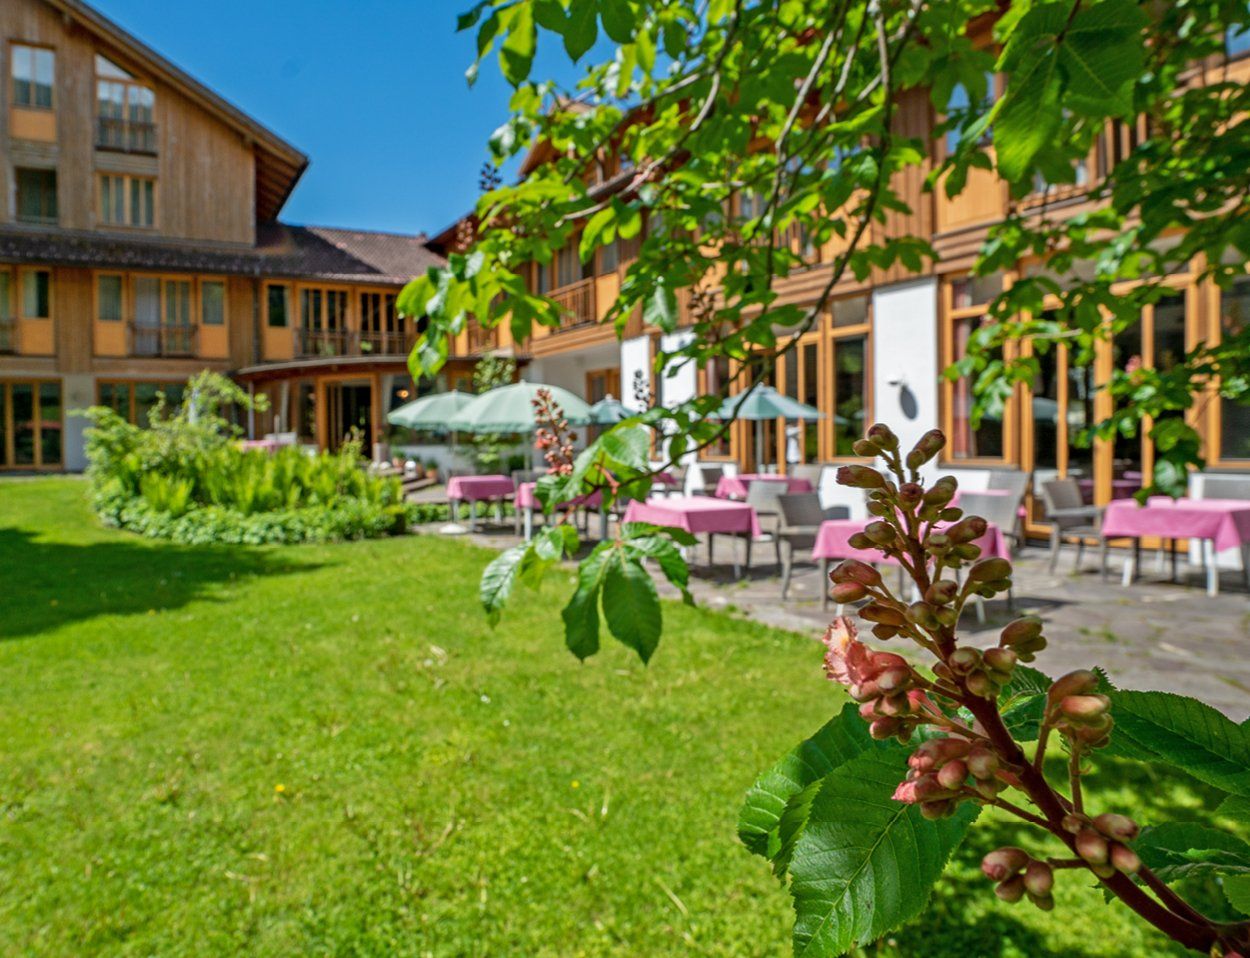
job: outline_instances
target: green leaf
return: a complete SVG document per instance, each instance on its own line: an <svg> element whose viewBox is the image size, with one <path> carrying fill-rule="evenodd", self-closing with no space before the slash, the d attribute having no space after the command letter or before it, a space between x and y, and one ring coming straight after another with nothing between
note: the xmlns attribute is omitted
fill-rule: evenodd
<svg viewBox="0 0 1250 958"><path fill-rule="evenodd" d="M1227 832L1197 823L1171 822L1157 826L1144 828L1133 847L1144 863L1167 883L1200 876L1250 876L1250 844Z"/></svg>
<svg viewBox="0 0 1250 958"><path fill-rule="evenodd" d="M1245 824L1250 829L1250 798L1240 795L1228 795L1215 810L1217 814Z"/></svg>
<svg viewBox="0 0 1250 958"><path fill-rule="evenodd" d="M501 46L499 54L501 69L505 78L515 87L526 81L529 76L535 53L537 41L537 33L531 5L526 2L508 9L508 34Z"/></svg>
<svg viewBox="0 0 1250 958"><path fill-rule="evenodd" d="M921 913L933 886L980 809L972 803L964 803L954 817L937 821L924 820L916 806L903 804L890 797L907 772L908 749L896 743L855 757L826 776L812 804L805 829L795 845L790 867L795 904L794 951L797 958L841 955L856 945L866 945Z"/></svg>
<svg viewBox="0 0 1250 958"><path fill-rule="evenodd" d="M635 15L627 0L599 0L599 8L604 30L610 39L618 44L627 44L633 42L636 25Z"/></svg>
<svg viewBox="0 0 1250 958"><path fill-rule="evenodd" d="M602 594L603 612L609 629L615 638L636 651L644 662L648 662L659 641L662 626L659 599L652 578L639 561L621 556L618 561L608 564L604 575Z"/></svg>
<svg viewBox="0 0 1250 958"><path fill-rule="evenodd" d="M1116 723L1107 752L1132 759L1151 759L1172 765L1221 790L1241 795L1250 795L1250 730L1238 725L1211 706L1191 698L1163 692L1109 691L1112 702L1111 713Z"/></svg>
<svg viewBox="0 0 1250 958"><path fill-rule="evenodd" d="M785 873L793 843L802 832L813 796L798 797L835 769L866 751L881 747L868 734L866 723L858 716L856 706L848 703L841 712L759 777L747 793L739 813L738 836L748 850L773 862L775 872L779 877Z"/></svg>
<svg viewBox="0 0 1250 958"><path fill-rule="evenodd" d="M597 36L596 4L591 0L574 0L570 5L568 17L563 34L565 50L570 58L575 62L594 46Z"/></svg>
<svg viewBox="0 0 1250 958"><path fill-rule="evenodd" d="M1065 106L1096 117L1108 115L1129 115L1132 110L1132 85L1144 68L1146 44L1140 32L1146 23L1146 15L1133 0L1104 0L1078 10L1058 47L1059 61L1066 74Z"/></svg>
<svg viewBox="0 0 1250 958"><path fill-rule="evenodd" d="M603 542L598 545L587 558L580 563L578 571L577 587L572 597L561 613L565 628L565 644L579 659L584 660L599 650L599 605L604 566L611 548L610 543Z"/></svg>
<svg viewBox="0 0 1250 958"><path fill-rule="evenodd" d="M629 550L643 557L654 559L669 582L681 590L685 603L693 605L693 599L689 591L689 567L678 546L672 539L659 535L629 537L625 533L625 544Z"/></svg>
<svg viewBox="0 0 1250 958"><path fill-rule="evenodd" d="M522 543L503 552L492 561L483 572L479 587L479 597L492 625L497 624L502 614L502 610L513 590L520 564L531 549L531 543Z"/></svg>
<svg viewBox="0 0 1250 958"><path fill-rule="evenodd" d="M644 301L643 312L643 321L648 324L670 333L676 329L678 318L678 308L675 293L665 283L657 282L650 296Z"/></svg>
<svg viewBox="0 0 1250 958"><path fill-rule="evenodd" d="M597 247L611 242L615 234L616 209L610 205L592 216L584 228L579 244L579 257L584 262L589 262Z"/></svg>
<svg viewBox="0 0 1250 958"><path fill-rule="evenodd" d="M1242 875L1226 876L1222 883L1225 896L1231 906L1244 915L1250 915L1250 876Z"/></svg>
<svg viewBox="0 0 1250 958"><path fill-rule="evenodd" d="M1052 683L1048 676L1038 670L1019 664L1014 671L1011 682L1005 687L999 701L999 708L1008 729L1017 741L1033 741L1037 739L1045 707L1046 693Z"/></svg>

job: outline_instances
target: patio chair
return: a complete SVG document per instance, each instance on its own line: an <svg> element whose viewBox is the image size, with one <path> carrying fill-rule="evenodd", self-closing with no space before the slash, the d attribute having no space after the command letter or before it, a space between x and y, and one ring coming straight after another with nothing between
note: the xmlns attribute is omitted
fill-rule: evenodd
<svg viewBox="0 0 1250 958"><path fill-rule="evenodd" d="M788 468L788 475L798 479L806 479L811 483L814 490L819 491L820 483L825 467L817 463L800 463L792 465Z"/></svg>
<svg viewBox="0 0 1250 958"><path fill-rule="evenodd" d="M972 492L960 493L959 508L969 515L977 515L996 525L1007 539L1012 552L1019 548L1020 543L1017 528L1019 517L1019 500L1013 495L1000 495Z"/></svg>
<svg viewBox="0 0 1250 958"><path fill-rule="evenodd" d="M1024 542L1022 510L1026 496L1032 486L1032 474L1021 470L1011 469L991 469L987 486L988 490L1004 490L1015 505L1015 517L1010 526L1005 526L1004 531L1012 536L1014 546L1018 548Z"/></svg>
<svg viewBox="0 0 1250 958"><path fill-rule="evenodd" d="M521 470L512 470L511 475L514 485L518 490L522 483L537 482L543 471L534 469L523 469ZM514 508L514 534L521 535L522 513L520 508Z"/></svg>
<svg viewBox="0 0 1250 958"><path fill-rule="evenodd" d="M714 495L718 483L725 473L724 467L719 465L698 465L702 488L695 494L706 495Z"/></svg>
<svg viewBox="0 0 1250 958"><path fill-rule="evenodd" d="M686 487L687 475L688 471L686 466L680 467L674 467L667 470L672 476L675 481L673 485L662 486L658 487L665 496L682 496Z"/></svg>
<svg viewBox="0 0 1250 958"><path fill-rule="evenodd" d="M795 550L812 550L821 522L831 519L849 518L850 512L846 506L822 507L818 493L798 493L779 495L777 502L780 512L780 523L777 534L782 566L782 584L781 595L783 602L787 598L793 570ZM824 608L828 605L828 590L824 587Z"/></svg>
<svg viewBox="0 0 1250 958"><path fill-rule="evenodd" d="M760 522L761 532L771 537L774 545L778 567L782 564L779 533L781 517L779 499L787 493L787 486L782 482L755 482L748 486L746 504L753 508Z"/></svg>
<svg viewBox="0 0 1250 958"><path fill-rule="evenodd" d="M1106 540L1101 537L1100 529L1102 508L1084 504L1078 481L1072 477L1042 482L1041 487L1045 517L1051 524L1049 572L1055 571L1062 542L1066 539L1075 539L1078 547L1073 570L1079 570L1083 557L1086 538L1098 538L1102 543L1102 570L1105 575Z"/></svg>

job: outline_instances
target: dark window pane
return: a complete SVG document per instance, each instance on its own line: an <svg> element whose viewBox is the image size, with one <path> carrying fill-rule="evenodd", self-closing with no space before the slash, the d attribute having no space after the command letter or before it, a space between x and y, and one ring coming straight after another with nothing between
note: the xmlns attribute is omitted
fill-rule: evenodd
<svg viewBox="0 0 1250 958"><path fill-rule="evenodd" d="M55 170L18 168L15 172L17 191L17 218L22 221L41 223L55 223L58 217L57 198L57 176Z"/></svg>
<svg viewBox="0 0 1250 958"><path fill-rule="evenodd" d="M866 361L867 337L850 337L833 341L834 359L834 454L840 456L853 456L852 444L864 435L866 425L867 396Z"/></svg>
<svg viewBox="0 0 1250 958"><path fill-rule="evenodd" d="M50 274L47 270L30 270L22 272L22 314L24 318L30 319L50 317Z"/></svg>
<svg viewBox="0 0 1250 958"><path fill-rule="evenodd" d="M276 286L268 286L267 293L268 308L267 313L268 317L267 322L270 327L286 327L288 323L288 291L286 287Z"/></svg>
<svg viewBox="0 0 1250 958"><path fill-rule="evenodd" d="M120 321L122 317L122 278L118 276L99 276L98 281L98 319L105 321Z"/></svg>
<svg viewBox="0 0 1250 958"><path fill-rule="evenodd" d="M7 428L8 416L9 392L7 384L0 382L0 466L12 465L8 459L8 437Z"/></svg>
<svg viewBox="0 0 1250 958"><path fill-rule="evenodd" d="M800 398L805 404L818 407L819 376L818 345L814 343L802 345L804 378L802 393ZM805 462L813 462L819 460L819 424L817 420L808 420L803 422L803 453Z"/></svg>
<svg viewBox="0 0 1250 958"><path fill-rule="evenodd" d="M40 411L40 443L41 465L47 467L61 465L62 418L61 414L60 385L54 382L39 383Z"/></svg>
<svg viewBox="0 0 1250 958"><path fill-rule="evenodd" d="M11 398L13 410L14 448L14 464L20 466L30 466L35 464L35 409L33 387L32 383L12 383L11 388Z"/></svg>
<svg viewBox="0 0 1250 958"><path fill-rule="evenodd" d="M986 411L975 430L972 425L975 380L970 376L956 381L950 386L952 434L949 448L952 459L987 458L1001 458L1004 454L1002 412ZM988 317L969 317L955 320L952 325L953 349L952 360L957 361L966 355L971 337L978 326L988 322ZM1001 350L996 350L990 358L1001 358Z"/></svg>
<svg viewBox="0 0 1250 958"><path fill-rule="evenodd" d="M224 325L225 315L224 297L225 289L224 283L216 281L207 281L201 284L201 317L203 325Z"/></svg>
<svg viewBox="0 0 1250 958"><path fill-rule="evenodd" d="M1250 403L1223 398L1221 402L1221 456L1225 459L1250 459ZM1241 333L1250 327L1250 278L1237 281L1229 290L1222 292L1220 311L1221 335L1225 338Z"/></svg>

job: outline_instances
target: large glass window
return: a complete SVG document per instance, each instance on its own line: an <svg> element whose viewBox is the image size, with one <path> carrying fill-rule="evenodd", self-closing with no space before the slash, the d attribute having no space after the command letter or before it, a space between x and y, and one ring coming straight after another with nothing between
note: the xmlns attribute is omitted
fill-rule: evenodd
<svg viewBox="0 0 1250 958"><path fill-rule="evenodd" d="M833 339L833 374L834 420L833 424L834 454L841 457L854 455L852 447L855 441L863 436L866 430L869 399L868 394L867 365L868 335L857 335Z"/></svg>
<svg viewBox="0 0 1250 958"><path fill-rule="evenodd" d="M225 324L225 283L220 281L203 281L200 286L201 298L201 324L208 326L219 326Z"/></svg>
<svg viewBox="0 0 1250 958"><path fill-rule="evenodd" d="M102 275L97 278L97 318L102 321L112 322L121 321L123 313L122 295L123 287L122 277L118 275Z"/></svg>
<svg viewBox="0 0 1250 958"><path fill-rule="evenodd" d="M1222 398L1220 409L1220 455L1223 460L1250 460L1250 402ZM1219 320L1221 337L1225 339L1250 329L1250 277L1245 277L1234 283L1231 288L1221 293Z"/></svg>
<svg viewBox="0 0 1250 958"><path fill-rule="evenodd" d="M18 221L35 223L54 224L58 221L57 184L57 172L51 169L16 168L15 172L16 186L16 212Z"/></svg>
<svg viewBox="0 0 1250 958"><path fill-rule="evenodd" d="M97 388L98 404L111 408L127 421L140 426L148 426L159 397L163 396L166 409L178 405L182 400L186 384L174 382L117 381L101 381Z"/></svg>
<svg viewBox="0 0 1250 958"><path fill-rule="evenodd" d="M142 153L156 153L154 117L154 93L150 88L136 81L131 75L102 56L95 57L97 81L97 148Z"/></svg>
<svg viewBox="0 0 1250 958"><path fill-rule="evenodd" d="M28 109L52 110L55 66L55 54L51 49L14 43L11 48L11 73L13 84L13 106Z"/></svg>
<svg viewBox="0 0 1250 958"><path fill-rule="evenodd" d="M99 175L99 213L101 222L108 225L124 226L140 228L152 228L155 224L155 182L152 178L103 174Z"/></svg>
<svg viewBox="0 0 1250 958"><path fill-rule="evenodd" d="M946 148L949 154L954 152L962 135L962 128L970 124L975 118L985 114L993 105L996 98L996 76L991 72L986 72L982 90L975 91L977 98L974 111L974 102L972 94L964 84L956 84L952 89L947 102L946 114L947 118L956 118L961 121L957 127L947 131L945 137ZM988 128L983 133L982 140L987 141L992 134Z"/></svg>
<svg viewBox="0 0 1250 958"><path fill-rule="evenodd" d="M972 426L975 377L962 377L954 382L945 382L942 387L944 400L948 405L950 438L948 454L951 459L1000 459L1005 456L1004 409L985 410L976 428ZM972 338L977 329L989 322L987 314L988 305L999 295L1003 287L1001 275L987 277L968 277L952 280L950 290L948 355L944 359L946 364L954 363L967 355ZM998 348L988 359L1001 359L1002 351Z"/></svg>
<svg viewBox="0 0 1250 958"><path fill-rule="evenodd" d="M62 420L60 383L53 381L0 381L0 467L24 469L51 468L60 467L62 460Z"/></svg>
<svg viewBox="0 0 1250 958"><path fill-rule="evenodd" d="M16 351L16 327L13 303L13 291L12 272L5 270L0 270L0 353L10 353Z"/></svg>

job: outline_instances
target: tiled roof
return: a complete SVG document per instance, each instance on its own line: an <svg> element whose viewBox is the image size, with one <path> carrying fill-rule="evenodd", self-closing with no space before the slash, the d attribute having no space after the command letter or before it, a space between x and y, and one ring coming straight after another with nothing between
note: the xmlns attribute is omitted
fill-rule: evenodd
<svg viewBox="0 0 1250 958"><path fill-rule="evenodd" d="M270 223L259 226L257 247L201 244L151 238L112 236L45 228L0 226L0 261L108 269L220 273L261 277L272 276L358 283L401 284L444 261L428 248L426 236L379 233Z"/></svg>

